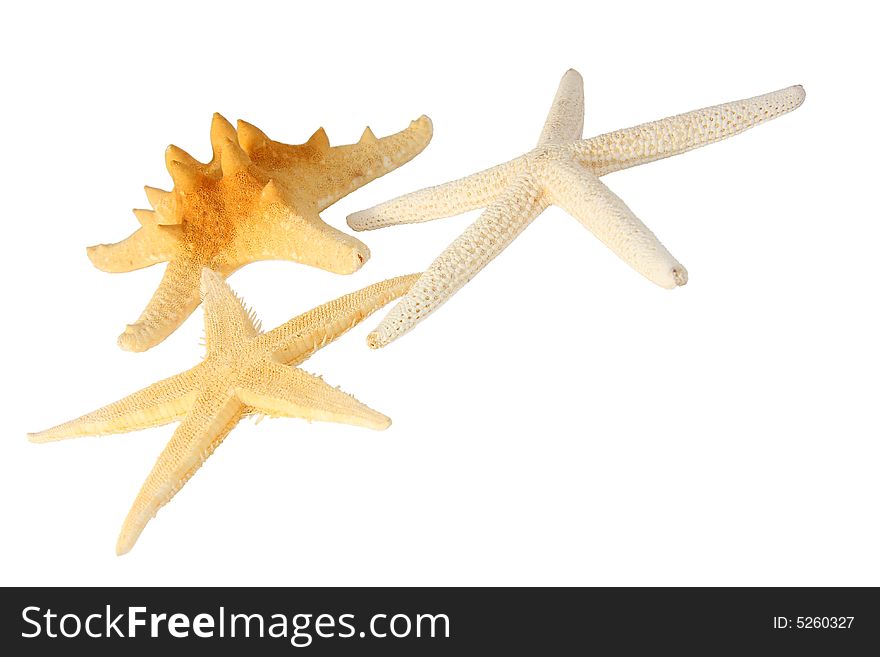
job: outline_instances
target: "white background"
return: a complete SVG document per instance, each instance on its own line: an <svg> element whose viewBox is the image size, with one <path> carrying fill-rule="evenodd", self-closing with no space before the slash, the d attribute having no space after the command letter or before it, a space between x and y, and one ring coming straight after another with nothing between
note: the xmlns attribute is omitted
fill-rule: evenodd
<svg viewBox="0 0 880 657"><path fill-rule="evenodd" d="M3 231L3 430L0 445L0 581L4 584L247 584L880 585L878 510L878 246L876 30L857 4L769 3L567 3L544 0L533 3L282 3L16 4L2 19ZM122 353L115 336L141 313L165 266L112 276L93 268L84 247L122 239L138 226L128 208L145 206L143 184L169 188L162 152L172 142L206 161L211 112L251 121L279 140L300 143L323 124L334 144L355 142L366 124L383 137L425 112L434 120L435 140L417 159L326 209L324 220L346 231L345 215L406 192L458 177L517 155L533 147L560 77L571 66L584 74L587 136L800 83L808 96L799 110L723 143L605 178L689 270L690 284L670 293L633 272L563 211L551 208L448 304L410 334L381 352L369 351L363 340L382 315L375 315L304 366L394 418L387 432L293 420L243 421L183 491L151 522L129 556L115 557L115 538L131 502L174 427L43 445L28 444L24 434L65 421L195 364L202 354L200 309L164 343L145 354ZM329 299L390 276L424 269L475 215L361 234L373 258L353 276L339 276L287 262L253 263L229 279L269 328Z"/></svg>

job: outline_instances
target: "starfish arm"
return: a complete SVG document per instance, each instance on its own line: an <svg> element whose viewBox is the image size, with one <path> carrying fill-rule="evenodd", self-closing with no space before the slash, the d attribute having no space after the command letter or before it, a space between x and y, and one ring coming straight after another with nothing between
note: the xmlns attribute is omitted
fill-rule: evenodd
<svg viewBox="0 0 880 657"><path fill-rule="evenodd" d="M326 173L319 181L317 208L319 212L355 190L408 162L425 149L432 137L433 130L431 120L423 115L402 131L377 140L368 127L359 142L355 144L333 147L327 151L324 162Z"/></svg>
<svg viewBox="0 0 880 657"><path fill-rule="evenodd" d="M690 112L576 142L568 146L573 156L599 176L616 171L672 156L731 137L759 124L790 112L801 105L806 95L801 86L793 86L775 92Z"/></svg>
<svg viewBox="0 0 880 657"><path fill-rule="evenodd" d="M196 395L197 367L158 382L124 398L78 418L41 432L28 434L30 442L41 443L50 442L73 437L104 435L127 432L165 424L182 418L191 407Z"/></svg>
<svg viewBox="0 0 880 657"><path fill-rule="evenodd" d="M103 271L113 273L129 272L169 260L173 257L178 243L173 231L161 226L140 228L127 238L117 243L91 246L87 248L87 253L94 266Z"/></svg>
<svg viewBox="0 0 880 657"><path fill-rule="evenodd" d="M563 143L581 139L582 135L584 118L584 105L583 80L580 74L573 69L569 69L562 79L544 125L538 144L539 146L544 145Z"/></svg>
<svg viewBox="0 0 880 657"><path fill-rule="evenodd" d="M304 361L322 347L338 338L381 307L406 293L420 275L415 274L385 280L336 299L311 310L258 337L261 346L277 360L288 365L295 365Z"/></svg>
<svg viewBox="0 0 880 657"><path fill-rule="evenodd" d="M530 175L523 174L458 238L439 256L419 278L408 292L368 337L368 345L373 349L385 346L410 330L438 308L511 243L547 205L541 189Z"/></svg>
<svg viewBox="0 0 880 657"><path fill-rule="evenodd" d="M389 418L363 404L350 395L329 385L319 378L296 368L283 365L277 362L268 362L248 375L236 391L238 398L257 412L276 417L288 417L319 421L342 423L380 430L388 427L391 422Z"/></svg>
<svg viewBox="0 0 880 657"><path fill-rule="evenodd" d="M230 348L237 343L241 343L254 337L260 332L259 323L254 313L245 306L242 300L230 289L221 276L208 268L202 268L200 290L204 312L205 336L206 347L209 353Z"/></svg>
<svg viewBox="0 0 880 657"><path fill-rule="evenodd" d="M668 251L655 236L634 214L617 195L601 182L597 176L573 161L555 160L546 164L541 173L541 178L550 202L561 207L577 219L619 257L641 274L656 284L670 289L687 282L687 271Z"/></svg>
<svg viewBox="0 0 880 657"><path fill-rule="evenodd" d="M265 221L239 227L232 241L230 258L239 266L261 260L284 260L296 262L340 274L350 274L360 269L370 256L369 248L361 241L323 222L317 213L309 212L302 214L280 203L266 212Z"/></svg>
<svg viewBox="0 0 880 657"><path fill-rule="evenodd" d="M510 185L523 168L520 160L513 160L457 180L411 193L348 216L347 223L355 231L372 230L394 225L424 222L459 214L488 206Z"/></svg>
<svg viewBox="0 0 880 657"><path fill-rule="evenodd" d="M145 351L158 344L180 326L199 304L199 286L200 268L181 260L175 260L170 262L156 291L137 321L127 326L124 332L119 336L118 343L121 348L128 351Z"/></svg>
<svg viewBox="0 0 880 657"><path fill-rule="evenodd" d="M176 430L168 444L158 458L135 500L124 522L117 544L116 550L119 555L127 553L133 546L146 525L156 514L158 510L173 498L225 438L244 413L245 407L233 394L201 394L183 421Z"/></svg>

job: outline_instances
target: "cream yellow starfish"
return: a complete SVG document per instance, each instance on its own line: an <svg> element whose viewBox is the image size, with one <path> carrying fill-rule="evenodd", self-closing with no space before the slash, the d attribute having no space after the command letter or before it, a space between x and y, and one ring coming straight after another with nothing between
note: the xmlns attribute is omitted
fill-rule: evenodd
<svg viewBox="0 0 880 657"><path fill-rule="evenodd" d="M127 327L117 342L124 350L145 351L168 337L193 311L199 303L199 278L202 267L209 267L224 278L242 266L258 260L276 259L290 260L342 274L354 273L369 257L369 250L362 242L323 223L318 213L349 193L405 163L424 149L433 134L430 120L423 116L399 133L378 140L368 127L357 144L331 147L323 129L319 129L304 145L290 145L273 141L254 126L239 120L238 131L219 114L214 115L210 135L214 158L204 165L173 145L166 150L166 165L175 185L171 192L145 187L152 210L134 210L142 228L120 243L90 247L87 253L96 267L109 272L126 272L169 261L162 282L138 320Z"/></svg>
<svg viewBox="0 0 880 657"><path fill-rule="evenodd" d="M681 153L720 140L798 108L804 99L803 87L794 86L760 96L694 111L587 139L582 139L584 105L582 77L570 69L561 81L536 148L511 161L455 181L418 191L348 216L348 225L358 232L392 225L427 221L485 207L484 213L431 264L410 290L367 338L372 348L383 347L411 329L440 306L513 241L551 203L566 210L637 271L665 289L686 284L688 272L613 192L600 181L598 176Z"/></svg>
<svg viewBox="0 0 880 657"><path fill-rule="evenodd" d="M350 329L373 312L405 292L417 276L413 275L383 281L315 308L266 333L261 332L257 321L217 274L205 268L201 274L201 295L204 308L207 355L198 365L79 418L29 436L30 441L40 443L81 436L120 433L164 424L178 420L182 421L144 483L124 523L117 544L118 555L130 551L146 524L184 485L244 415L253 413L343 423L385 430L390 424L389 418L367 407L347 394L296 367L318 350Z"/></svg>

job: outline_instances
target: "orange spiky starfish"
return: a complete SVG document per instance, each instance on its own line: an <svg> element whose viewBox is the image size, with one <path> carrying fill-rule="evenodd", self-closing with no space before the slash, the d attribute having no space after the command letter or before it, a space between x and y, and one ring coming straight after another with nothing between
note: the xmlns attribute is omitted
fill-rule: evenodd
<svg viewBox="0 0 880 657"><path fill-rule="evenodd" d="M145 482L126 519L117 544L117 554L128 553L151 518L184 486L243 416L256 413L343 423L381 430L390 426L390 419L316 377L296 367L328 343L332 342L379 308L405 293L417 276L413 275L382 281L308 311L264 334L255 318L216 273L206 268L201 273L201 292L204 308L207 354L200 364L79 418L29 436L31 442L49 442L72 437L126 432L182 420Z"/></svg>
<svg viewBox="0 0 880 657"><path fill-rule="evenodd" d="M412 159L425 148L432 136L431 122L425 115L400 132L378 140L368 127L357 144L331 147L323 129L319 129L304 145L290 145L272 141L261 130L241 120L237 130L219 114L214 114L210 134L213 158L205 165L174 145L166 150L166 165L175 185L171 192L145 186L152 210L133 210L142 227L120 243L88 247L88 255L97 268L110 272L126 272L168 261L162 282L138 320L127 327L117 341L122 349L142 352L165 340L199 305L199 281L202 267L210 268L224 278L242 266L258 260L291 260L341 274L354 273L369 257L369 250L362 242L323 223L318 213L344 196Z"/></svg>

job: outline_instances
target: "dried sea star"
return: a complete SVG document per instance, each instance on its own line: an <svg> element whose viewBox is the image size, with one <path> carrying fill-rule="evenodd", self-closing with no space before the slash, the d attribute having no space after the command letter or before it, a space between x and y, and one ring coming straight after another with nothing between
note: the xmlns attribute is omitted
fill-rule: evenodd
<svg viewBox="0 0 880 657"><path fill-rule="evenodd" d="M410 290L367 338L372 349L384 346L409 331L439 307L511 243L548 205L558 205L570 213L634 269L662 287L671 288L687 283L687 271L633 213L598 177L609 173L678 154L730 137L758 124L796 109L804 101L804 88L795 86L760 96L699 110L582 140L584 106L582 77L571 69L563 76L536 148L508 162L452 182L414 192L349 216L348 225L358 232L392 225L428 221L485 207L485 212L430 265Z"/></svg>
<svg viewBox="0 0 880 657"><path fill-rule="evenodd" d="M203 361L194 367L72 421L29 436L31 442L48 442L73 437L126 432L182 420L142 487L124 523L117 544L117 554L128 553L151 518L181 489L244 415L255 413L343 423L385 430L390 424L390 419L297 367L317 350L330 343L382 306L406 292L417 275L411 275L383 281L315 308L264 334L255 318L216 273L204 268L201 274L201 294L204 307L207 354Z"/></svg>
<svg viewBox="0 0 880 657"><path fill-rule="evenodd" d="M349 193L412 159L426 147L433 133L430 120L423 116L399 133L378 140L368 127L357 144L331 147L323 129L319 129L304 145L290 145L273 141L254 126L239 120L238 131L218 113L214 115L210 135L214 158L204 165L173 145L166 150L166 165L175 185L171 192L145 187L152 210L134 210L142 227L120 243L89 247L88 254L95 266L107 272L127 272L165 261L169 263L158 289L137 321L128 326L117 342L124 350L144 351L166 339L193 311L199 303L199 276L204 266L225 277L250 262L272 259L291 260L341 274L354 273L369 257L369 250L362 242L323 223L318 213Z"/></svg>

